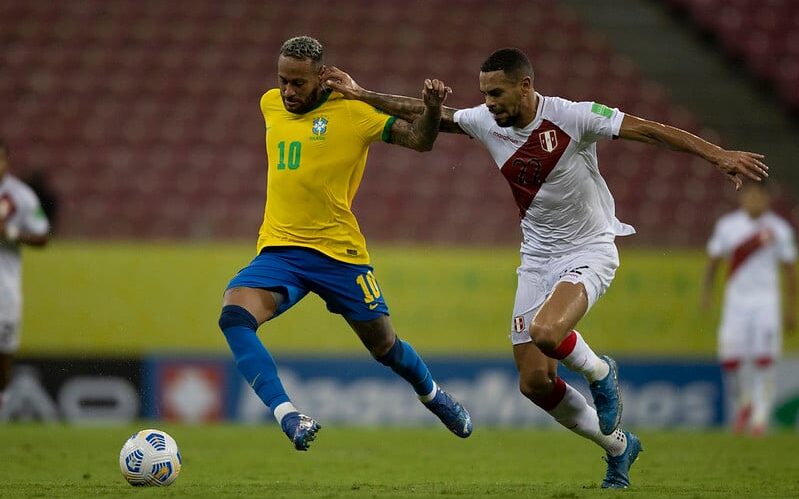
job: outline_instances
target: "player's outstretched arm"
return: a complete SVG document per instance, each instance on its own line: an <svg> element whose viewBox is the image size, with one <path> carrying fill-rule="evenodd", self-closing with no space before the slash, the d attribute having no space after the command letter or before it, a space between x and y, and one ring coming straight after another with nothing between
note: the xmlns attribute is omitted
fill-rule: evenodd
<svg viewBox="0 0 799 499"><path fill-rule="evenodd" d="M427 151L431 150L439 131L441 116L442 105L447 96L446 87L442 81L426 79L424 84L423 91L423 100L424 108L421 114L417 116L410 122L400 118L395 120L391 128L388 142L419 151Z"/></svg>
<svg viewBox="0 0 799 499"><path fill-rule="evenodd" d="M732 151L726 150L697 136L678 128L643 119L627 114L623 120L619 134L620 138L665 146L677 151L689 152L702 158L711 163L726 176L735 185L736 191L742 187L744 177L758 181L768 176L768 168L761 160L765 157L761 154L742 151Z"/></svg>
<svg viewBox="0 0 799 499"><path fill-rule="evenodd" d="M411 122L424 111L424 102L420 99L411 97L378 93L360 87L350 75L342 70L333 66L328 66L321 77L327 86L343 95L346 99L360 100L386 113ZM450 133L465 133L454 120L454 114L457 109L443 106L440 127L440 131ZM447 94L452 92L451 87L445 87Z"/></svg>
<svg viewBox="0 0 799 499"><path fill-rule="evenodd" d="M39 235L20 229L15 226L10 226L5 223L5 221L0 219L0 241L4 240L10 242L41 247L45 246L49 240L49 235Z"/></svg>

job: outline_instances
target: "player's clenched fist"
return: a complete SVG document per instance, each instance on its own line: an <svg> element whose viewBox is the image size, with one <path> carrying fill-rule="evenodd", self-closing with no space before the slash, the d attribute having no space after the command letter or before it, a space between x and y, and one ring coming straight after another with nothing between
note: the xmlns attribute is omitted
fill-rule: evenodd
<svg viewBox="0 0 799 499"><path fill-rule="evenodd" d="M423 92L423 99L426 106L430 108L440 107L446 99L447 95L452 90L446 86L443 82L437 79L426 79L424 83Z"/></svg>

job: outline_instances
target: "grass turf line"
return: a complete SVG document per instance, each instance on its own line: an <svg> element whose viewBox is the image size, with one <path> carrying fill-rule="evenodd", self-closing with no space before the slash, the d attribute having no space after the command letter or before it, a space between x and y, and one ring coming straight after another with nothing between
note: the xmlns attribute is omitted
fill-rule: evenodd
<svg viewBox="0 0 799 499"><path fill-rule="evenodd" d="M74 427L59 425L13 424L0 427L0 497L309 497L545 497L576 498L605 497L608 492L598 489L605 468L600 448L561 429L502 429L478 428L470 439L459 440L440 427L400 429L325 427L307 453L296 452L276 426L182 426L166 424L162 427L177 439L185 464L175 484L167 489L132 488L122 479L117 462L118 452L128 435L149 425L144 423L137 427ZM760 439L718 433L648 431L640 433L645 449L632 471L633 486L624 497L660 498L677 497L793 497L799 496L799 483L793 479L795 450L799 437L796 433L780 433Z"/></svg>

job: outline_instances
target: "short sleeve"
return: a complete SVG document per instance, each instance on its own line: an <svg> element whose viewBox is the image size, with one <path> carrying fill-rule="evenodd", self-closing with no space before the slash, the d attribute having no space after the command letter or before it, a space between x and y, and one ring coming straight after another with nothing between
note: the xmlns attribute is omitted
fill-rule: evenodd
<svg viewBox="0 0 799 499"><path fill-rule="evenodd" d="M272 106L272 102L276 97L279 98L279 90L271 89L262 95L259 102L259 106L265 123L268 127L268 116L270 113L270 107Z"/></svg>
<svg viewBox="0 0 799 499"><path fill-rule="evenodd" d="M46 235L50 229L49 221L38 199L34 198L22 222L25 230L36 235Z"/></svg>
<svg viewBox="0 0 799 499"><path fill-rule="evenodd" d="M380 140L387 142L389 139L392 126L396 118L386 114L367 104L360 101L346 101L354 126L358 134L368 143L374 142Z"/></svg>
<svg viewBox="0 0 799 499"><path fill-rule="evenodd" d="M783 262L792 262L796 261L797 253L794 233L792 229L788 224L781 225L781 229L777 242L777 251L779 259Z"/></svg>
<svg viewBox="0 0 799 499"><path fill-rule="evenodd" d="M595 142L601 139L610 139L618 137L624 116L624 113L617 108L611 108L603 104L595 102L580 102L574 104L573 109L576 115L576 121L577 130L580 136L580 142Z"/></svg>
<svg viewBox="0 0 799 499"><path fill-rule="evenodd" d="M708 255L713 258L724 256L723 220L719 220L716 224L710 239L707 244L706 249Z"/></svg>
<svg viewBox="0 0 799 499"><path fill-rule="evenodd" d="M10 223L23 231L38 235L45 235L50 229L49 221L42 208L39 200L35 193L25 184L20 183L16 198L18 212L12 216Z"/></svg>
<svg viewBox="0 0 799 499"><path fill-rule="evenodd" d="M463 131L473 138L480 138L481 134L478 124L480 121L478 117L480 111L480 107L471 108L458 110L453 114L453 119Z"/></svg>

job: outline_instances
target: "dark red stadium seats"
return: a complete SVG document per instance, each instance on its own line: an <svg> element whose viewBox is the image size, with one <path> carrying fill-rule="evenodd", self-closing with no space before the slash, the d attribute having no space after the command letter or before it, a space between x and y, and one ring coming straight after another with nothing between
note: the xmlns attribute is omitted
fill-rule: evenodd
<svg viewBox="0 0 799 499"><path fill-rule="evenodd" d="M799 2L791 0L669 0L673 4L686 10L701 28L714 34L725 49L732 55L741 59L751 72L757 77L772 84L782 99L795 110L799 111L799 68Z"/></svg>
<svg viewBox="0 0 799 499"><path fill-rule="evenodd" d="M0 5L0 99L3 111L0 134L12 147L19 170L45 168L62 199L61 234L71 237L164 238L255 237L262 215L265 180L264 131L258 104L261 93L275 84L276 54L283 39L299 34L313 34L326 44L327 61L348 70L365 86L388 92L420 95L424 77L441 77L456 90L447 103L458 108L479 104L478 73L481 62L495 48L518 45L532 57L538 91L578 100L595 100L700 133L702 124L686 110L674 106L663 88L644 79L631 61L613 52L603 38L587 30L576 17L554 0L531 2L448 0L445 9L432 8L425 0L335 0L301 9L289 2L84 0L80 2L39 2L7 0ZM353 205L369 241L409 240L442 243L518 243L518 216L509 189L485 150L464 136L441 136L433 152L421 154L378 143L372 149L362 188ZM727 206L723 193L730 188L707 166L679 154L640 145L619 142L601 145L600 166L617 198L619 218L637 225L641 243L696 243L705 239L718 206ZM758 31L793 30L788 38L748 38L735 45L743 53L763 53L771 43L782 43L795 59L799 46L795 32L799 23L784 6L754 17ZM778 72L767 66L763 73L779 75L785 97L799 101L796 65L783 64ZM682 1L695 9L698 22L715 23L721 1ZM737 29L733 13L724 22L729 30ZM735 8L742 11L754 2L734 1Z"/></svg>

